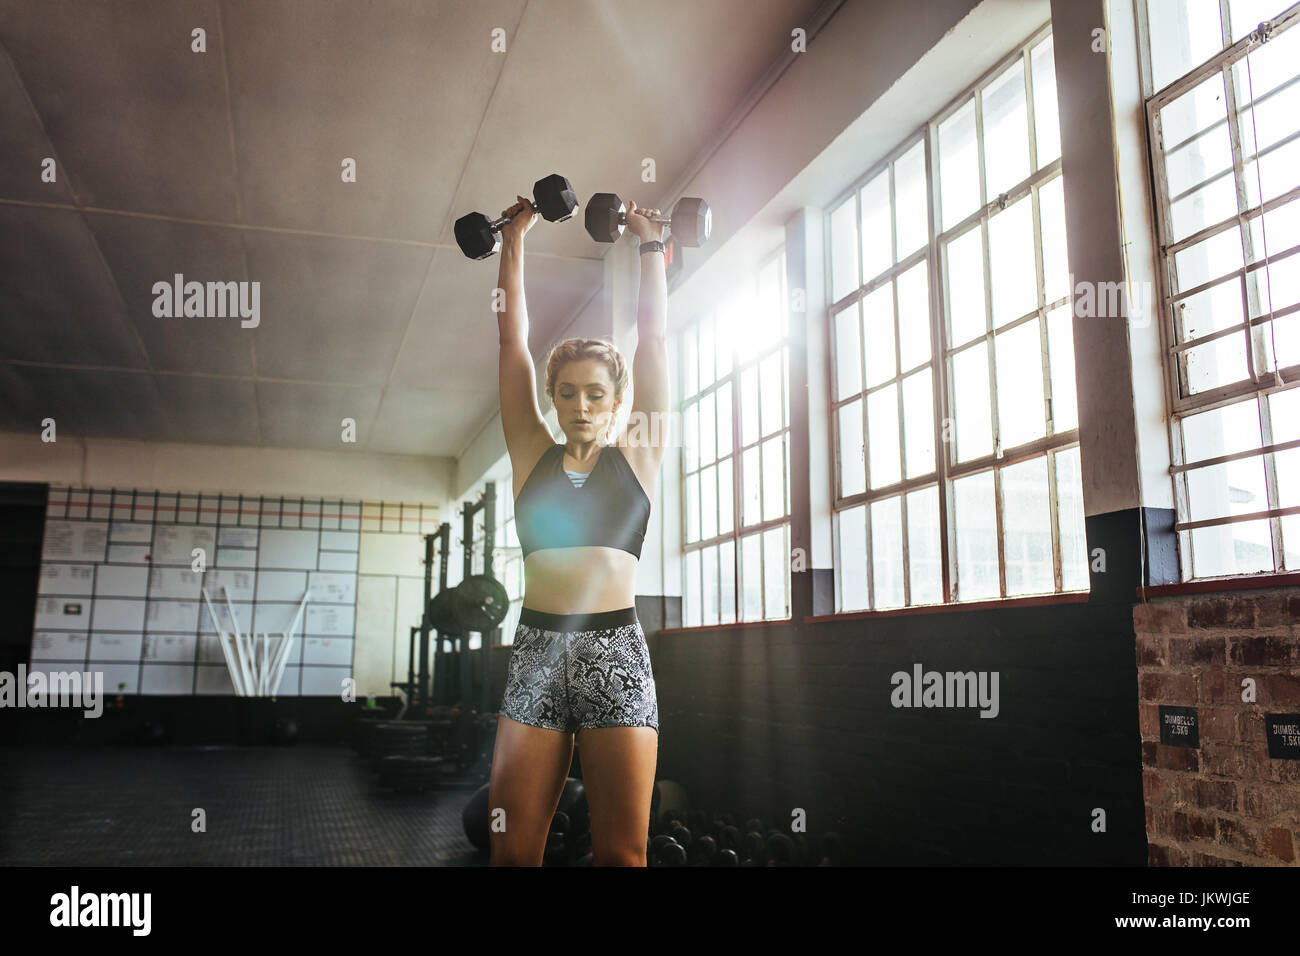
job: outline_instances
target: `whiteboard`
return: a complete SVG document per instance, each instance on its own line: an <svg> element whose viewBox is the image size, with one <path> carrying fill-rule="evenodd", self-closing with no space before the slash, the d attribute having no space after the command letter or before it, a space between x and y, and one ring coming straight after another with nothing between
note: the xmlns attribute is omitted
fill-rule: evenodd
<svg viewBox="0 0 1300 956"><path fill-rule="evenodd" d="M183 632L192 635L197 629L200 604L194 601L151 600L148 605L146 630L150 633L169 631L174 632Z"/></svg>
<svg viewBox="0 0 1300 956"><path fill-rule="evenodd" d="M34 625L36 629L60 629L84 631L89 630L91 614L93 603L90 599L74 597L68 598L43 598L38 598Z"/></svg>
<svg viewBox="0 0 1300 956"><path fill-rule="evenodd" d="M334 531L323 531L321 535L320 547L323 549L345 551L357 551L359 547L359 532L353 531L346 532Z"/></svg>
<svg viewBox="0 0 1300 956"><path fill-rule="evenodd" d="M220 567L233 567L252 568L256 566L257 552L254 550L217 548L216 565Z"/></svg>
<svg viewBox="0 0 1300 956"><path fill-rule="evenodd" d="M144 660L149 661L194 662L196 639L193 635L161 635L151 634L144 637Z"/></svg>
<svg viewBox="0 0 1300 956"><path fill-rule="evenodd" d="M356 579L354 574L317 572L310 575L310 583L309 602L324 603L354 604L356 599Z"/></svg>
<svg viewBox="0 0 1300 956"><path fill-rule="evenodd" d="M219 529L217 540L218 548L241 548L256 549L258 545L258 539L259 533L257 529L237 528L226 527Z"/></svg>
<svg viewBox="0 0 1300 956"><path fill-rule="evenodd" d="M108 522L65 521L53 520L46 523L43 545L42 560L47 561L85 561L102 562L105 558L107 542Z"/></svg>
<svg viewBox="0 0 1300 956"><path fill-rule="evenodd" d="M214 603L224 603L223 588L227 589L231 602L251 601L254 597L255 571L223 570L208 570L203 577L203 586Z"/></svg>
<svg viewBox="0 0 1300 956"><path fill-rule="evenodd" d="M350 667L353 659L353 642L352 638L322 637L309 637L304 641L303 658L304 664L324 664Z"/></svg>
<svg viewBox="0 0 1300 956"><path fill-rule="evenodd" d="M267 571L263 570L258 572L257 583L257 601L287 601L295 603L300 602L307 587L307 573L300 571Z"/></svg>
<svg viewBox="0 0 1300 956"><path fill-rule="evenodd" d="M139 598L143 599L146 595L149 583L149 568L142 566L125 566L103 565L99 569L96 579L95 592L97 597L115 596Z"/></svg>
<svg viewBox="0 0 1300 956"><path fill-rule="evenodd" d="M172 598L198 600L204 576L188 569L176 568L153 568L149 576L149 595L150 599L165 598Z"/></svg>
<svg viewBox="0 0 1300 956"><path fill-rule="evenodd" d="M37 594L88 595L93 592L95 564L44 564L41 568Z"/></svg>
<svg viewBox="0 0 1300 956"><path fill-rule="evenodd" d="M85 661L88 640L86 634L78 634L36 631L33 637L31 661Z"/></svg>
<svg viewBox="0 0 1300 956"><path fill-rule="evenodd" d="M308 605L306 612L306 624L305 633L311 635L353 635L354 607L350 605Z"/></svg>
<svg viewBox="0 0 1300 956"><path fill-rule="evenodd" d="M139 662L142 654L143 636L138 634L91 633L89 659L92 662L121 661ZM105 688L110 687L106 679Z"/></svg>
<svg viewBox="0 0 1300 956"><path fill-rule="evenodd" d="M93 625L96 630L109 631L142 631L144 627L146 602L142 600L130 600L107 598L94 601Z"/></svg>
<svg viewBox="0 0 1300 956"><path fill-rule="evenodd" d="M192 553L195 548L202 548L209 563L215 552L215 528L177 525L156 525L153 547L153 564L158 565L176 565L191 566L194 560Z"/></svg>
<svg viewBox="0 0 1300 956"><path fill-rule="evenodd" d="M319 532L306 530L267 529L262 531L259 548L258 563L259 568L297 568L314 569L317 565L317 553Z"/></svg>
<svg viewBox="0 0 1300 956"><path fill-rule="evenodd" d="M110 525L109 536L111 543L126 543L147 544L151 543L153 524L148 522L114 522Z"/></svg>

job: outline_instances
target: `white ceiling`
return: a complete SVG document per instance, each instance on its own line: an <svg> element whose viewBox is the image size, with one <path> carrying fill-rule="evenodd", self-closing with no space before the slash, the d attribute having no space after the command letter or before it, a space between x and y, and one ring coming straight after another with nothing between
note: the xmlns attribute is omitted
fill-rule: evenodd
<svg viewBox="0 0 1300 956"><path fill-rule="evenodd" d="M137 0L0 0L0 430L35 432L51 416L65 435L340 450L340 419L356 419L358 447L371 452L455 456L497 409L497 337L489 301L498 263L464 259L452 237L453 220L472 209L495 215L541 176L558 171L571 179L582 203L594 191L616 191L656 206L776 58L819 0L380 0L328 3L317 0ZM539 353L600 286L605 249L585 235L580 212L565 224L538 223L529 234L526 276L533 352ZM235 318L155 318L152 286L180 272L189 281L258 281L261 293L259 328L245 330ZM656 159L657 185L640 183L642 158ZM357 160L357 183L339 179L344 157ZM40 181L44 158L57 160L57 183ZM193 29L206 30L207 53L190 52ZM495 27L505 31L507 52L490 49Z"/></svg>

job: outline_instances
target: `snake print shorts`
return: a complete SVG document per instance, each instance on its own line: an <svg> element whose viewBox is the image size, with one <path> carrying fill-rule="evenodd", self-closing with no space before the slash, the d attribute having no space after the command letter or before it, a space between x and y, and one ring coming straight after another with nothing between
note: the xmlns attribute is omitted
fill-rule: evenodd
<svg viewBox="0 0 1300 956"><path fill-rule="evenodd" d="M646 638L633 607L589 614L553 614L524 607L521 612L508 665L506 686L499 712L517 722L574 734L580 729L620 726L650 726L658 732L657 697Z"/></svg>

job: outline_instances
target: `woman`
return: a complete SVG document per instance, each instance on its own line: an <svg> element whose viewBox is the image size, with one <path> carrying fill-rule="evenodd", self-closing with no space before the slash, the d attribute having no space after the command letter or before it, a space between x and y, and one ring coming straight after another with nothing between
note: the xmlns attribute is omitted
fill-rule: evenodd
<svg viewBox="0 0 1300 956"><path fill-rule="evenodd" d="M647 644L633 605L636 571L666 439L628 445L626 431L616 439L612 431L628 384L626 362L611 342L570 338L548 356L546 393L555 407L567 442L556 444L538 408L523 283L523 240L539 213L522 197L504 212L499 283L505 298L499 321L502 424L513 470L516 526L524 554L525 593L500 711L489 789L492 865L541 865L547 836L572 761L575 733L582 755L583 782L590 812L594 864L643 866L657 757L658 709ZM649 220L658 210L639 210L631 203L626 227L641 240L641 277L633 413L639 423L665 421L669 389L665 340L667 293L661 224ZM633 434L660 434L658 428L635 428Z"/></svg>

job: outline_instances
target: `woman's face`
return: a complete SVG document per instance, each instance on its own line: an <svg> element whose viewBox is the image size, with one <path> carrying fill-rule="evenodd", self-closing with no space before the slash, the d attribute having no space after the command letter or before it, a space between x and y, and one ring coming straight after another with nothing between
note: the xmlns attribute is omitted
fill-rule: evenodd
<svg viewBox="0 0 1300 956"><path fill-rule="evenodd" d="M613 384L608 367L603 361L594 358L566 363L558 372L552 394L558 420L565 434L574 442L596 441L605 435L617 411Z"/></svg>

